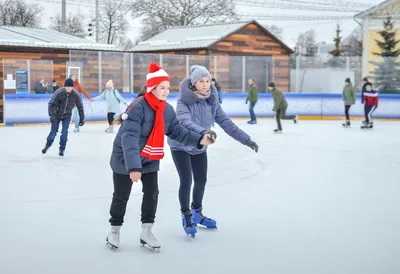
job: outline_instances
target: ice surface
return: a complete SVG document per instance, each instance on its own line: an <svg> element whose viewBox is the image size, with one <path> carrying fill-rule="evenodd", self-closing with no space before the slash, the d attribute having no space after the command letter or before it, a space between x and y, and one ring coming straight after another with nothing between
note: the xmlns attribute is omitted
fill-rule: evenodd
<svg viewBox="0 0 400 274"><path fill-rule="evenodd" d="M109 229L108 214L112 193L112 175L108 164L114 134L104 133L105 125L85 125L79 134L73 133L71 127L65 158L58 156L58 137L46 156L40 154L49 130L48 126L0 128L0 241L2 245L0 253L0 274L76 274L147 273L200 274L219 273L240 274L245 273L300 274L400 274L400 123L376 121L374 130L361 131L358 122L353 122L353 128L343 129L340 121L302 121L297 125L285 121L283 135L273 135L275 124L271 121L260 121L258 125L247 125L245 121L235 121L261 146L258 154L227 136L220 128L216 128L219 137L217 143L209 149L209 178L204 203L204 213L218 220L218 230L200 229L195 240L185 237L181 224L177 195L178 179L168 148L160 170L160 195L155 230L155 234L162 245L161 254L155 254L139 246L141 189L139 184L135 185L128 207L125 223L121 231L121 249L116 252L109 251L104 242Z"/></svg>

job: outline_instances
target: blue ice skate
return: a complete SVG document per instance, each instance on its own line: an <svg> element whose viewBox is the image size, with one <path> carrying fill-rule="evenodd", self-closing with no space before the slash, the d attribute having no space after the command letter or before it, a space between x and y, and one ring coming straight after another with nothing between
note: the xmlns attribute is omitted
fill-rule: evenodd
<svg viewBox="0 0 400 274"><path fill-rule="evenodd" d="M197 226L197 224L203 225L204 226L208 228L217 228L217 224L216 221L210 218L206 217L202 214L202 207L200 208L194 209L192 208L191 212L193 216L194 221L194 225Z"/></svg>
<svg viewBox="0 0 400 274"><path fill-rule="evenodd" d="M197 233L197 229L193 221L193 217L190 211L188 211L183 213L182 214L182 225L186 234L194 238L196 233Z"/></svg>

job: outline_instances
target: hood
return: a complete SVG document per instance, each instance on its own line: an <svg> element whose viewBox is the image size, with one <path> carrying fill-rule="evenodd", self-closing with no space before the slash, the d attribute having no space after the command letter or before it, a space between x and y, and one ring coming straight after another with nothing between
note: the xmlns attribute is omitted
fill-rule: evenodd
<svg viewBox="0 0 400 274"><path fill-rule="evenodd" d="M196 95L189 87L190 82L190 78L187 78L181 82L180 89L180 98L185 104L190 105L194 104L198 101L203 100L209 100L213 105L218 99L218 95L216 87L212 84L211 85L210 90L211 88L211 92L209 97L205 99L199 98Z"/></svg>

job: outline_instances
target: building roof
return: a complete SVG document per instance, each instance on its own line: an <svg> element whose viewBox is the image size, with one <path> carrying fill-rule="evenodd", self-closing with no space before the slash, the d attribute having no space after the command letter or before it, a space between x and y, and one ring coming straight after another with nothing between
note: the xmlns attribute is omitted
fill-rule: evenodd
<svg viewBox="0 0 400 274"><path fill-rule="evenodd" d="M144 52L159 51L172 50L195 49L205 49L222 40L228 36L252 23L255 24L259 27L286 49L291 53L294 51L291 49L279 39L271 33L256 21L252 19L252 21L229 23L223 23L207 25L200 25L180 27L171 28L160 33L145 41L138 43L132 50L135 52Z"/></svg>
<svg viewBox="0 0 400 274"><path fill-rule="evenodd" d="M370 8L366 10L355 15L355 17L363 19L368 16L374 15L374 13L381 13L382 15L376 17L386 17L389 15L396 18L400 18L400 0L387 0Z"/></svg>
<svg viewBox="0 0 400 274"><path fill-rule="evenodd" d="M114 45L102 44L86 39L65 34L51 29L33 28L9 26L0 26L0 46L21 47L53 48L68 49L97 50L110 50L117 51L118 49Z"/></svg>

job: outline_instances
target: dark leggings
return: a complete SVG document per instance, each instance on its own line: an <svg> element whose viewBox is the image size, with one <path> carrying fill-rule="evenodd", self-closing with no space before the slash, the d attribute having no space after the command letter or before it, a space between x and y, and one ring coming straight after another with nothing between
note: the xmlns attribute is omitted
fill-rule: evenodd
<svg viewBox="0 0 400 274"><path fill-rule="evenodd" d="M183 151L172 151L172 157L179 175L180 180L179 195L179 199L182 213L190 210L190 196L192 181L192 175L193 173L194 184L193 193L192 208L201 208L207 180L207 164L208 166L207 153L205 152L200 154L194 155L188 153Z"/></svg>
<svg viewBox="0 0 400 274"><path fill-rule="evenodd" d="M107 115L108 122L110 126L112 125L114 118L115 113L111 112L108 112Z"/></svg>
<svg viewBox="0 0 400 274"><path fill-rule="evenodd" d="M349 111L351 107L351 105L345 105L345 112L346 120L350 120L349 113Z"/></svg>
<svg viewBox="0 0 400 274"><path fill-rule="evenodd" d="M112 226L120 226L123 224L126 211L127 204L131 191L133 183L129 175L125 175L113 173L114 191L111 205L110 210L111 219L109 220ZM141 210L141 219L142 223L154 223L157 208L159 191L158 188L158 175L157 171L152 173L142 174L141 180L142 182L142 190L143 194Z"/></svg>

